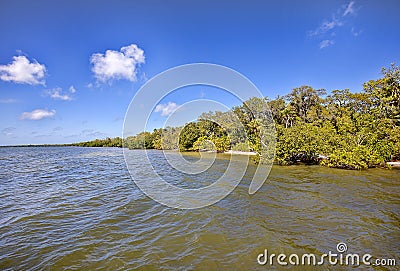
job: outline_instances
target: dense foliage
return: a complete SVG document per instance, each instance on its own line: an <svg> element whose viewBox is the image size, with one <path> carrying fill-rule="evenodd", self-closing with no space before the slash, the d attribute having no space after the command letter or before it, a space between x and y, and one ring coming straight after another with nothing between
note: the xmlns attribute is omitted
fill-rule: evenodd
<svg viewBox="0 0 400 271"><path fill-rule="evenodd" d="M76 143L70 144L68 144L74 146L89 147L122 147L122 138L118 137L112 138L107 137L106 139L97 139L90 141Z"/></svg>
<svg viewBox="0 0 400 271"><path fill-rule="evenodd" d="M260 153L261 144L259 138L260 131L265 126L260 121L260 116L271 113L275 124L277 138L276 154L275 158L277 163L287 165L296 163L321 164L326 166L353 169L361 169L385 165L386 161L400 160L400 70L398 66L392 65L389 69L382 69L383 77L377 80L370 80L363 85L363 91L354 94L347 89L341 90L334 90L327 96L325 89L315 89L310 86L303 86L293 89L288 95L274 99L264 98L271 111L267 111L260 105L266 103L258 98L253 98L227 112L213 112L203 113L196 122L189 123L183 127L168 127L164 129L156 129L152 132L143 132L135 136L126 138L123 142L119 139L106 139L106 147L113 143L132 149L150 148L161 149L174 149L182 151L206 150L225 151L230 149L245 151L251 150ZM97 141L83 143L87 145L93 144L97 145Z"/></svg>

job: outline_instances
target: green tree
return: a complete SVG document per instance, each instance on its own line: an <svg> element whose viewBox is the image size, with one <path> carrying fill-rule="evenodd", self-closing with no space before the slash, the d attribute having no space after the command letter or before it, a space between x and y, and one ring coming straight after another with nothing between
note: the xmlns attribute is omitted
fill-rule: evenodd
<svg viewBox="0 0 400 271"><path fill-rule="evenodd" d="M188 123L183 127L169 127L141 133L122 139L118 137L101 139L78 143L72 145L95 147L127 147L133 149L153 148L160 149L178 149L182 151L205 150L225 151L229 149L257 152L261 155L254 158L258 162L262 162L272 156L275 150L264 151L266 146L273 146L274 133L270 133L274 124L277 132L276 161L281 164L292 164L296 163L321 164L326 166L353 169L361 169L385 165L386 161L400 160L400 67L393 65L387 69L381 69L384 77L364 83L362 91L354 93L347 89L332 91L327 97L325 89L314 89L308 85L295 88L288 95L271 100L269 99L252 98L226 112L216 111L201 114L197 122Z"/></svg>
<svg viewBox="0 0 400 271"><path fill-rule="evenodd" d="M194 143L201 135L197 123L193 122L186 124L182 130L179 136L179 147L180 151L184 151L189 150L191 149Z"/></svg>
<svg viewBox="0 0 400 271"><path fill-rule="evenodd" d="M294 108L298 116L305 122L311 122L309 114L312 108L316 107L320 108L323 100L322 96L326 94L326 91L323 89L314 89L309 86L301 86L293 89L291 93L286 96L287 99Z"/></svg>

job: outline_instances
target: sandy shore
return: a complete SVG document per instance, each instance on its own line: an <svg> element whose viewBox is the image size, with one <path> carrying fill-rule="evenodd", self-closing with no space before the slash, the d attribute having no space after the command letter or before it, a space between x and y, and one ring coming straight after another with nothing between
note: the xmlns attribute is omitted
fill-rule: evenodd
<svg viewBox="0 0 400 271"><path fill-rule="evenodd" d="M258 154L255 152L248 152L238 151L231 150L223 152L226 154L242 155L247 155L251 156L256 155Z"/></svg>
<svg viewBox="0 0 400 271"><path fill-rule="evenodd" d="M400 170L400 162L387 162L387 165L391 166L393 168L399 168Z"/></svg>

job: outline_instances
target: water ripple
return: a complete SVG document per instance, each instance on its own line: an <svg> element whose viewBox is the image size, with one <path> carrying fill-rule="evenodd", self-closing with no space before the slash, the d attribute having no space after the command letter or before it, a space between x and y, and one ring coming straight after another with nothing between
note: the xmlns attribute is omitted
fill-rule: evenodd
<svg viewBox="0 0 400 271"><path fill-rule="evenodd" d="M310 166L274 167L267 182L256 194L250 196L247 192L255 169L250 166L243 181L227 198L209 207L195 210L183 210L171 209L154 202L138 190L127 171L121 149L104 148L47 147L43 148L0 148L0 252L0 270L116 270L138 269L155 270L245 270L264 269L257 265L256 257L266 249L276 253L314 253L319 254L335 251L337 242L346 242L352 252L369 253L377 257L396 258L400 255L400 191L399 186L400 172L377 169L365 171L346 171ZM198 175L185 175L167 166L160 152L154 151L149 154L157 166L156 170L174 184L186 188L200 187L210 184L224 172L228 161L219 158L207 172ZM131 163L137 170L137 178L146 179L146 172L140 172L140 151L131 153L138 158ZM368 270L381 270L372 266ZM309 266L302 270L313 270ZM328 271L336 269L327 266Z"/></svg>

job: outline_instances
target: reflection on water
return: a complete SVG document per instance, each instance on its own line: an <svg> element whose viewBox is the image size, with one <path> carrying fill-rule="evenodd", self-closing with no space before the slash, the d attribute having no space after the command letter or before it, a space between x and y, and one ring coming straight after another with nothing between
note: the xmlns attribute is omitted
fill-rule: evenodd
<svg viewBox="0 0 400 271"><path fill-rule="evenodd" d="M25 148L0 148L0 270L124 270L128 269L201 270L270 270L278 267L257 265L257 255L266 249L275 253L312 253L321 254L336 250L336 243L346 242L350 253L369 253L376 257L400 259L400 191L399 187L400 171L396 170L371 169L366 171L350 171L311 166L273 167L269 179L255 195L248 195L248 189L254 168L249 168L243 181L227 198L211 206L195 210L178 210L163 206L146 197L135 185L127 171L121 149L98 148L59 147ZM170 183L191 188L206 185L222 174L227 163L227 159L217 159L211 168L201 176L181 174L168 166L157 151L151 151L149 155L153 161L158 161L156 170L169 178ZM345 267L323 266L324 270L345 270ZM131 151L133 158L137 152L137 166L140 167L140 151ZM381 268L362 266L363 270L386 270ZM137 178L146 178L146 173L139 170ZM302 270L314 270L308 266Z"/></svg>

